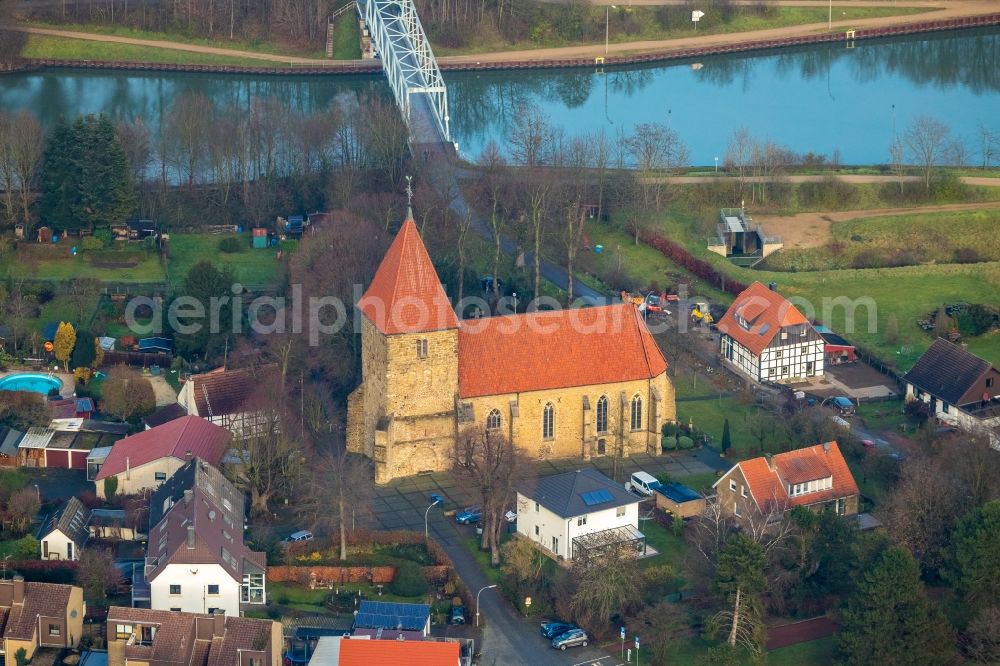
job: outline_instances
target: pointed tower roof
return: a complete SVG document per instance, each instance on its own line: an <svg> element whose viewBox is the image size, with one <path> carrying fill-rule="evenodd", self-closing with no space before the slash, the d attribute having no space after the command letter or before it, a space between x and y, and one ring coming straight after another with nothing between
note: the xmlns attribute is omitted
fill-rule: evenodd
<svg viewBox="0 0 1000 666"><path fill-rule="evenodd" d="M358 304L359 309L384 335L425 332L457 328L458 320L447 297L414 222L411 214L403 225L382 261L368 289Z"/></svg>

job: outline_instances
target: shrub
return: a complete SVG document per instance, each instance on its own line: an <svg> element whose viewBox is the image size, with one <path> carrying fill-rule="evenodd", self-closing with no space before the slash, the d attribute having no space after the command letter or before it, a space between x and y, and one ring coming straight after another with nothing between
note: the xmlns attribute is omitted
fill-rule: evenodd
<svg viewBox="0 0 1000 666"><path fill-rule="evenodd" d="M686 436L682 436L677 439L678 448L683 449L689 449L693 448L694 444L694 440L690 437Z"/></svg>
<svg viewBox="0 0 1000 666"><path fill-rule="evenodd" d="M39 540L30 535L20 538L14 543L13 554L16 559L23 560L28 560L38 557L40 550Z"/></svg>
<svg viewBox="0 0 1000 666"><path fill-rule="evenodd" d="M102 249L104 246L104 242L99 238L95 236L88 236L81 239L79 245L81 250L93 250Z"/></svg>
<svg viewBox="0 0 1000 666"><path fill-rule="evenodd" d="M118 487L118 480L116 476L109 476L104 479L104 492L105 496L109 501L113 498L117 491Z"/></svg>
<svg viewBox="0 0 1000 666"><path fill-rule="evenodd" d="M244 247L244 244L241 239L235 236L227 236L219 241L218 247L221 252L228 253L237 253L243 251Z"/></svg>
<svg viewBox="0 0 1000 666"><path fill-rule="evenodd" d="M424 577L421 567L415 563L409 562L404 562L397 568L395 576L389 586L390 591L394 594L405 597L416 597L426 594L429 588L427 581Z"/></svg>

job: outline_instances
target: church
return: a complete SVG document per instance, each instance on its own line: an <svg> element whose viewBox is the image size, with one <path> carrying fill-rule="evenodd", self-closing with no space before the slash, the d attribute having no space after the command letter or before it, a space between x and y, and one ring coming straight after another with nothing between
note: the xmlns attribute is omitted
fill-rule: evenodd
<svg viewBox="0 0 1000 666"><path fill-rule="evenodd" d="M420 473L449 470L456 435L470 426L500 431L531 458L590 458L607 455L660 454L662 425L676 419L674 388L666 375L667 363L634 305L623 304L458 320L411 216L407 218L357 305L361 314L362 382L348 397L347 449L374 459L377 484Z"/></svg>

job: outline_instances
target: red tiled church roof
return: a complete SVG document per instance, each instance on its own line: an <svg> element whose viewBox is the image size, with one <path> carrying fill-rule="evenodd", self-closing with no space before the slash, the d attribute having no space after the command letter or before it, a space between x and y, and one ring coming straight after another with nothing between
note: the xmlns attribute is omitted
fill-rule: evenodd
<svg viewBox="0 0 1000 666"><path fill-rule="evenodd" d="M757 281L738 295L718 324L720 332L727 334L755 354L759 355L772 341L781 328L809 323L799 310L786 299ZM749 330L740 325L737 320L737 315L750 325Z"/></svg>
<svg viewBox="0 0 1000 666"><path fill-rule="evenodd" d="M859 490L836 441L832 441L772 456L773 470L765 457L755 458L738 463L755 502L762 510L767 510L769 504L776 503L788 508L815 504L859 494ZM789 497L788 485L823 479L832 476L832 484L830 489Z"/></svg>
<svg viewBox="0 0 1000 666"><path fill-rule="evenodd" d="M408 217L384 257L367 291L358 303L358 307L371 322L384 334L416 333L457 328L458 320L447 297L413 220Z"/></svg>
<svg viewBox="0 0 1000 666"><path fill-rule="evenodd" d="M164 457L173 457L183 461L190 450L192 457L200 458L213 465L218 465L224 454L230 439L229 431L202 418L189 415L125 438L115 444L97 476L96 481L125 472L127 467L134 468Z"/></svg>
<svg viewBox="0 0 1000 666"><path fill-rule="evenodd" d="M459 393L462 398L569 387L604 384L657 377L667 369L666 361L634 306L629 303L608 306L551 311L464 321L459 331Z"/></svg>

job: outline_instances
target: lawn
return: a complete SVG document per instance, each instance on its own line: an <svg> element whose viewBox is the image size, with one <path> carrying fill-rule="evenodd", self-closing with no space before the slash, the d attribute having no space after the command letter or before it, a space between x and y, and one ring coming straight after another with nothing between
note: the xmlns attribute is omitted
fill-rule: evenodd
<svg viewBox="0 0 1000 666"><path fill-rule="evenodd" d="M337 60L354 60L361 59L359 24L352 13L348 12L337 19L334 36L334 49L333 58ZM322 54L316 57L321 57L326 54Z"/></svg>
<svg viewBox="0 0 1000 666"><path fill-rule="evenodd" d="M897 430L901 424L917 424L903 412L903 399L884 402L863 403L855 408L855 412L864 422L865 426L872 430Z"/></svg>
<svg viewBox="0 0 1000 666"><path fill-rule="evenodd" d="M71 243L65 242L55 246L62 251L53 252L46 248L44 254L37 252L34 246L23 246L14 256L8 255L0 268L0 276L17 275L54 281L62 281L84 276L108 282L135 283L163 282L164 272L157 256L141 250L123 252L104 250L80 251L75 257L71 253Z"/></svg>
<svg viewBox="0 0 1000 666"><path fill-rule="evenodd" d="M462 542L472 555L480 569L482 570L491 584L500 584L501 574L499 567L493 567L491 561L490 553L480 550L480 538L477 536L463 538ZM501 539L502 542L510 538L509 535L503 535Z"/></svg>
<svg viewBox="0 0 1000 666"><path fill-rule="evenodd" d="M828 637L766 652L767 654L767 663L771 666L799 666L803 664L830 664L835 662L836 652L836 638Z"/></svg>
<svg viewBox="0 0 1000 666"><path fill-rule="evenodd" d="M683 537L677 537L669 530L652 520L641 521L639 529L646 537L646 544L658 551L658 555L640 560L640 566L644 568L666 564L671 564L679 574L686 547Z"/></svg>
<svg viewBox="0 0 1000 666"><path fill-rule="evenodd" d="M80 311L67 295L58 294L51 300L41 306L40 316L32 322L34 328L40 332L45 325L51 322L70 322L78 329L82 327L87 327L91 322L93 314L100 296L94 293L89 305L85 307L86 312L81 322L79 315Z"/></svg>
<svg viewBox="0 0 1000 666"><path fill-rule="evenodd" d="M780 251L767 260L768 269L807 271L839 269L895 263L950 263L963 253L965 260L1000 261L1000 243L995 243L995 230L1000 221L1000 208L857 219L833 224L830 229L833 240L830 244L820 247Z"/></svg>
<svg viewBox="0 0 1000 666"><path fill-rule="evenodd" d="M178 64L235 65L262 67L288 67L293 66L286 62L182 51L170 49L136 45L93 41L44 35L30 34L21 55L26 58L89 61L119 61Z"/></svg>
<svg viewBox="0 0 1000 666"><path fill-rule="evenodd" d="M192 266L202 260L209 260L219 268L227 267L232 269L234 280L246 285L271 285L275 283L282 263L276 260L276 248L254 249L249 247L249 233L224 235L198 234L171 234L169 242L169 268L170 282L172 286L181 284ZM230 236L244 241L248 244L241 252L225 253L219 250L219 241ZM286 252L285 261L289 258Z"/></svg>
<svg viewBox="0 0 1000 666"><path fill-rule="evenodd" d="M750 419L756 410L756 406L745 404L737 398L728 397L694 401L677 402L677 419L684 424L692 423L695 429L708 433L714 446L720 446L725 419L729 420L732 449L733 453L744 455L752 448L759 448L759 442L752 434L750 428Z"/></svg>

